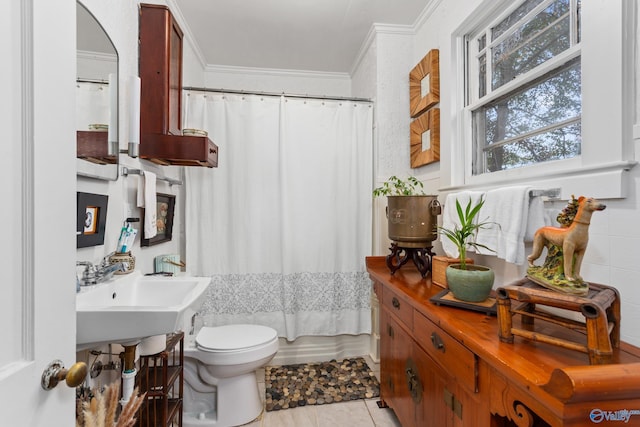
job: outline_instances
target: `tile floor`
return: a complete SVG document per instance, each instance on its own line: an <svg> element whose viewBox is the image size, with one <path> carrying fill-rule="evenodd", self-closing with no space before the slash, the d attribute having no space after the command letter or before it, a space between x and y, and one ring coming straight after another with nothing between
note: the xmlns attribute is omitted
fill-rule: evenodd
<svg viewBox="0 0 640 427"><path fill-rule="evenodd" d="M245 427L341 427L345 426L352 427L402 427L391 409L380 409L377 405L378 398L370 399L335 403L323 405L315 405L268 412L264 411L260 417L251 423L245 425ZM256 373L262 397L264 395L264 369L259 369ZM379 364L374 364L369 356L364 356L369 366L379 379Z"/></svg>

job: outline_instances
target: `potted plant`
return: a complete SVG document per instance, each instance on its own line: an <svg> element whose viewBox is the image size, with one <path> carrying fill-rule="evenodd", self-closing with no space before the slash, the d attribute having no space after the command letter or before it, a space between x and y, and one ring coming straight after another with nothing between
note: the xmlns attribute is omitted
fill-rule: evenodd
<svg viewBox="0 0 640 427"><path fill-rule="evenodd" d="M440 205L435 195L426 195L423 190L423 183L416 178L411 176L404 180L392 175L382 186L373 190L374 197L387 196L387 204L386 213L388 221L388 237L401 248L423 248L432 247L432 242L437 239L436 226L436 217L440 212Z"/></svg>
<svg viewBox="0 0 640 427"><path fill-rule="evenodd" d="M485 221L476 221L476 218L485 201L481 198L477 204L473 205L471 199L463 210L460 202L456 199L456 208L459 224L455 224L453 228L438 227L439 232L454 243L459 253L459 263L449 265L446 269L446 278L449 289L457 299L470 302L480 302L487 299L492 289L495 275L492 269L484 266L467 263L467 248L473 248L477 250L481 248L494 252L494 250L475 241L479 229L485 228L493 222Z"/></svg>

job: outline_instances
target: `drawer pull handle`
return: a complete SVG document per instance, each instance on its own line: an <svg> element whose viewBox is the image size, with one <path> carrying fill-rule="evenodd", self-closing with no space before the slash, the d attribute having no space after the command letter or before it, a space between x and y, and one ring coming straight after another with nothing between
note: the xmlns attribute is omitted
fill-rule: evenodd
<svg viewBox="0 0 640 427"><path fill-rule="evenodd" d="M392 300L392 304L394 308L398 309L400 308L400 304L399 300L395 297L393 297Z"/></svg>
<svg viewBox="0 0 640 427"><path fill-rule="evenodd" d="M431 341L433 345L437 350L441 350L444 354L445 350L445 346L444 343L437 333L433 332L431 335Z"/></svg>

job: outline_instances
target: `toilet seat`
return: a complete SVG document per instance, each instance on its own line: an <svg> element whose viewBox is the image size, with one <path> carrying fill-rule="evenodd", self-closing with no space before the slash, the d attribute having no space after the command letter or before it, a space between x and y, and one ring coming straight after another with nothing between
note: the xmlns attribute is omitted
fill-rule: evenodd
<svg viewBox="0 0 640 427"><path fill-rule="evenodd" d="M260 325L239 324L214 327L202 327L197 335L195 340L197 348L202 351L213 352L234 352L248 350L268 344L277 339L277 333L274 329Z"/></svg>
<svg viewBox="0 0 640 427"><path fill-rule="evenodd" d="M195 359L207 365L213 365L228 366L254 362L266 358L271 359L278 349L278 334L274 329L259 325L241 324L239 325L229 325L213 327L202 327L191 345L185 346L184 351L185 358Z"/></svg>

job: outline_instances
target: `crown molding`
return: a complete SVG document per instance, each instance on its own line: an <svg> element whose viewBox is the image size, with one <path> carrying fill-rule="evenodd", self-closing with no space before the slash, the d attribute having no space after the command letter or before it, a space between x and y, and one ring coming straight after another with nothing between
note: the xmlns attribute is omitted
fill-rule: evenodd
<svg viewBox="0 0 640 427"><path fill-rule="evenodd" d="M205 72L210 72L236 74L257 75L263 76L266 75L284 77L297 77L306 78L325 79L348 80L350 79L350 74L345 72L322 72L302 70L279 69L250 67L217 65L207 65L205 68Z"/></svg>
<svg viewBox="0 0 640 427"><path fill-rule="evenodd" d="M184 39L189 45L192 49L199 63L203 70L205 70L207 66L205 58L200 47L196 44L195 39L186 21L182 12L177 4L174 0L167 0L168 5L180 27L184 35Z"/></svg>
<svg viewBox="0 0 640 427"><path fill-rule="evenodd" d="M411 36L415 35L415 25L397 25L374 23L371 27L363 43L362 44L350 69L349 75L352 76L358 68L366 54L378 35L382 34L393 35Z"/></svg>

